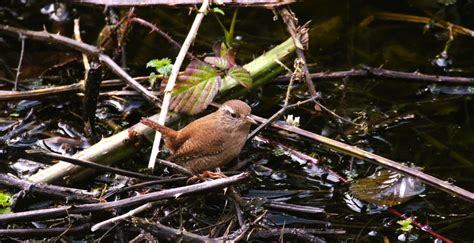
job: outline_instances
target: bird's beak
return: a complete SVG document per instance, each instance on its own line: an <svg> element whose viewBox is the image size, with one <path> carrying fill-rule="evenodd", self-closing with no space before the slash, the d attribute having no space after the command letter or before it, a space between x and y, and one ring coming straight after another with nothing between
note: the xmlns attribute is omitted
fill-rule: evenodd
<svg viewBox="0 0 474 243"><path fill-rule="evenodd" d="M257 124L256 120L255 120L250 116L252 115L249 115L244 118L251 123L256 124Z"/></svg>

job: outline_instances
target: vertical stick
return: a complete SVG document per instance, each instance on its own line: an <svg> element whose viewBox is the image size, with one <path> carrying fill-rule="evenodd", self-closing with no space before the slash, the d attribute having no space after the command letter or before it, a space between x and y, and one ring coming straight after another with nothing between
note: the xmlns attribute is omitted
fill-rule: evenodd
<svg viewBox="0 0 474 243"><path fill-rule="evenodd" d="M187 53L189 48L196 36L200 25L206 13L209 6L209 0L204 0L197 14L189 32L179 52L175 62L173 65L172 71L164 92L164 96L162 105L161 110L158 121L159 124L164 125L166 120L171 98L171 93L175 84L180 68ZM156 162L156 158L159 152L159 149L161 137L161 133L156 132L154 142L152 149L148 166L149 169L154 170Z"/></svg>

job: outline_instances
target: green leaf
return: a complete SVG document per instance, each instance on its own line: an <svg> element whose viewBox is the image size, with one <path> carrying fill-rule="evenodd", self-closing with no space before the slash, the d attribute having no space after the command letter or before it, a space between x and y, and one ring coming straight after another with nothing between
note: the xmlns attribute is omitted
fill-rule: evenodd
<svg viewBox="0 0 474 243"><path fill-rule="evenodd" d="M206 57L204 60L205 62L215 66L216 67L222 70L228 69L230 65L229 61L225 58L221 57Z"/></svg>
<svg viewBox="0 0 474 243"><path fill-rule="evenodd" d="M167 77L170 75L173 65L171 62L172 61L168 58L163 58L161 59L154 59L149 61L146 66L147 68L151 67L156 69L156 71L165 77ZM150 75L150 83L152 83L152 82L151 78L154 78L153 83L156 81L157 76L153 77L151 77L151 73Z"/></svg>
<svg viewBox="0 0 474 243"><path fill-rule="evenodd" d="M167 65L171 64L171 60L168 58L164 58L160 59L154 59L149 61L146 65L147 68L150 67L156 68L157 69Z"/></svg>
<svg viewBox="0 0 474 243"><path fill-rule="evenodd" d="M218 92L222 83L222 78L218 75L218 71L210 65L208 64L197 61L192 61L186 68L184 72L179 76L174 89L172 100L170 106L172 110L183 113L192 114L196 114L205 109L211 103Z"/></svg>
<svg viewBox="0 0 474 243"><path fill-rule="evenodd" d="M217 7L213 7L215 8L212 8L212 12L220 14L223 16L225 16L225 14L223 10Z"/></svg>
<svg viewBox="0 0 474 243"><path fill-rule="evenodd" d="M404 220L400 220L396 222L400 225L401 225L401 228L400 229L405 232L410 232L413 228L412 224L411 226L412 220L409 218L408 218Z"/></svg>
<svg viewBox="0 0 474 243"><path fill-rule="evenodd" d="M11 194L5 192L1 192L0 190L0 214L4 214L11 213L11 209L10 207L12 203L12 201Z"/></svg>
<svg viewBox="0 0 474 243"><path fill-rule="evenodd" d="M149 82L152 88L154 85L155 85L157 76L154 72L151 72L148 78L149 80Z"/></svg>
<svg viewBox="0 0 474 243"><path fill-rule="evenodd" d="M11 206L12 200L11 195L7 193L3 192L0 192L0 207L7 207Z"/></svg>
<svg viewBox="0 0 474 243"><path fill-rule="evenodd" d="M252 79L250 74L247 70L242 67L238 66L233 66L235 67L230 68L228 72L226 78L225 76L226 81L236 81L246 88L251 88L252 84Z"/></svg>

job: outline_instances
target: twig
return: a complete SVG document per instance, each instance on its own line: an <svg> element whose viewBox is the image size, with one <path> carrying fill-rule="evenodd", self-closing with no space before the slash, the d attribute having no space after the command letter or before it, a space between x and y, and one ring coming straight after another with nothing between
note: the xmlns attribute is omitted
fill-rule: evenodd
<svg viewBox="0 0 474 243"><path fill-rule="evenodd" d="M80 82L68 85L59 86L39 89L28 91L0 91L0 101L10 101L14 100L33 99L43 98L50 97L54 95L58 95L70 93L76 93L82 90L84 86L84 82L80 80Z"/></svg>
<svg viewBox="0 0 474 243"><path fill-rule="evenodd" d="M72 201L93 202L98 202L98 199L94 198L93 194L83 190L73 188L69 188L41 183L37 183L24 180L8 175L0 173L0 184L6 186L18 188L35 194L39 194L63 198L68 201Z"/></svg>
<svg viewBox="0 0 474 243"><path fill-rule="evenodd" d="M91 231L94 232L106 226L119 222L131 217L149 209L153 207L154 203L147 203L145 204L127 212L127 213L108 219L96 224L91 227Z"/></svg>
<svg viewBox="0 0 474 243"><path fill-rule="evenodd" d="M22 63L23 61L25 45L25 38L20 32L19 37L21 40L21 48L20 57L17 68L16 77L15 75L14 91L17 91L18 89L18 83L21 70Z"/></svg>
<svg viewBox="0 0 474 243"><path fill-rule="evenodd" d="M253 137L261 130L267 126L278 118L282 115L283 115L285 111L309 102L313 101L316 97L311 97L311 98L301 101L298 102L294 104L283 107L277 112L268 119L265 119L265 121L255 129L248 135L247 139L251 139Z"/></svg>
<svg viewBox="0 0 474 243"><path fill-rule="evenodd" d="M452 243L453 241L439 234L433 230L429 226L425 225L424 225L413 219L411 219L411 223L420 229L427 232L437 238L447 243ZM390 207L387 210L394 215L405 220L409 218L405 215L400 213L400 212L395 209Z"/></svg>
<svg viewBox="0 0 474 243"><path fill-rule="evenodd" d="M138 178L146 180L156 180L161 178L157 176L144 174L136 172L129 171L100 164L89 161L79 159L61 155L53 153L38 151L27 151L27 155L31 156L35 158L44 158L55 159L67 162L72 164L103 171L135 178Z"/></svg>
<svg viewBox="0 0 474 243"><path fill-rule="evenodd" d="M372 15L361 21L363 27L372 21L375 18L386 20L409 22L428 24L433 24L441 28L447 29L452 28L453 31L458 34L462 34L467 36L474 37L474 31L459 25L454 24L450 22L435 18L423 17L411 15L402 14L386 12L380 12Z"/></svg>
<svg viewBox="0 0 474 243"><path fill-rule="evenodd" d="M64 206L56 208L44 209L13 213L0 215L0 223L20 222L44 219L61 218L68 214L77 214L92 213L112 209L135 206L150 202L166 199L179 197L203 192L211 190L222 189L250 177L248 173L242 173L237 175L233 176L200 183L151 193L144 195L140 195L112 202L87 204L70 206Z"/></svg>
<svg viewBox="0 0 474 243"><path fill-rule="evenodd" d="M432 186L471 202L474 202L474 193L471 192L456 186L446 181L444 181L415 169L396 162L375 154L366 151L356 147L316 134L296 127L280 123L272 123L272 126L281 129L297 134L319 142L328 147L337 151L359 158L367 160L367 161L381 165L389 169L394 170L407 175L415 177ZM254 115L251 117L262 123L267 123L268 120Z"/></svg>
<svg viewBox="0 0 474 243"><path fill-rule="evenodd" d="M178 74L187 52L192 43L196 36L200 25L204 17L207 12L209 5L209 0L204 0L197 14L189 32L179 52L173 67L165 89L164 94L161 110L158 121L159 125L164 125L165 123L171 99L171 93L174 87ZM160 143L161 137L161 133L156 132L154 142L152 149L148 166L149 169L154 170L155 165L157 156L159 152Z"/></svg>
<svg viewBox="0 0 474 243"><path fill-rule="evenodd" d="M53 237L57 236L61 234L70 235L80 235L84 236L86 234L90 232L91 224L87 223L82 225L74 227L65 227L43 228L20 228L0 229L0 235L3 237L12 237L24 239L30 239L34 237Z"/></svg>
<svg viewBox="0 0 474 243"><path fill-rule="evenodd" d="M279 12L284 22L287 26L287 29L291 36L296 47L297 62L301 63L302 69L307 87L311 97L316 98L318 96L313 82L310 76L305 57L304 52L307 48L308 44L308 29L306 26L306 24L302 26L298 26L298 20L293 12L288 8L280 8ZM316 111L322 111L317 102L314 107Z"/></svg>
<svg viewBox="0 0 474 243"><path fill-rule="evenodd" d="M167 5L171 6L178 5L196 5L202 3L202 0L139 0L141 1L133 0L76 0L67 0L67 2L87 4L109 6L107 7L120 6L140 6L163 5ZM261 6L264 7L272 7L284 5L292 3L297 0L220 0L214 2L221 3L226 5L230 5L248 7L256 6L257 7Z"/></svg>
<svg viewBox="0 0 474 243"><path fill-rule="evenodd" d="M47 41L64 45L72 48L78 51L92 55L98 57L98 59L111 69L115 74L123 80L127 82L132 88L141 94L152 104L158 106L159 99L150 92L139 83L132 78L118 65L108 56L102 53L99 49L94 46L79 42L73 39L62 36L57 34L53 34L46 31L31 31L0 24L0 32L12 35L16 35L20 34L27 38L42 41Z"/></svg>
<svg viewBox="0 0 474 243"><path fill-rule="evenodd" d="M181 44L180 44L176 41L169 35L165 32L163 31L155 25L143 19L136 17L135 17L130 20L131 22L135 22L143 26L148 27L151 31L152 32L156 32L160 35L170 43L176 47L177 49L181 49ZM187 57L192 60L198 60L203 62L191 53L187 51L186 54Z"/></svg>
<svg viewBox="0 0 474 243"><path fill-rule="evenodd" d="M158 163L163 165L179 172L185 175L189 176L193 176L194 174L189 170L184 167L172 162L160 159L157 160L160 162Z"/></svg>
<svg viewBox="0 0 474 243"><path fill-rule="evenodd" d="M345 71L325 72L314 73L310 74L312 79L319 80L330 80L348 78L362 78L373 77L393 79L411 80L415 81L428 82L448 84L469 85L474 85L474 78L467 77L463 77L443 76L423 74L418 72L404 72L366 66L367 65L362 65L362 69L354 69ZM275 78L274 81L288 81L291 77L290 75L286 75Z"/></svg>
<svg viewBox="0 0 474 243"><path fill-rule="evenodd" d="M80 25L79 18L75 19L74 20L74 37L76 41L81 42L82 42L80 31ZM84 53L82 53L83 65L84 65L85 73L84 71L85 75L84 80L87 80L87 76L90 69L90 66L88 58L86 54Z"/></svg>
<svg viewBox="0 0 474 243"><path fill-rule="evenodd" d="M189 232L182 230L175 229L161 224L159 222L155 223L151 223L139 218L135 218L133 221L134 224L155 236L165 240L168 242L178 242L180 238L185 242L215 242L211 238L204 236L199 235Z"/></svg>

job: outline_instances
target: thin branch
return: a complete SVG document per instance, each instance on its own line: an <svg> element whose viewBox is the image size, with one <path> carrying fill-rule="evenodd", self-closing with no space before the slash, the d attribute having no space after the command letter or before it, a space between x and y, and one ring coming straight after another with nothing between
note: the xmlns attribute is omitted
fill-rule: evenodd
<svg viewBox="0 0 474 243"><path fill-rule="evenodd" d="M174 64L164 92L163 101L158 121L159 125L164 125L165 123L171 99L171 93L174 87L180 69L185 57L188 50L195 38L200 25L209 7L209 0L204 0L197 14L189 32L179 52ZM161 133L156 132L154 142L152 149L148 166L149 169L154 170L155 165L157 156L159 152L160 143L161 137Z"/></svg>
<svg viewBox="0 0 474 243"><path fill-rule="evenodd" d="M132 210L131 210L124 214L108 219L96 224L91 227L91 231L94 232L109 225L117 223L132 217L136 215L153 207L154 203L147 203L145 204L140 206Z"/></svg>
<svg viewBox="0 0 474 243"><path fill-rule="evenodd" d="M253 137L261 130L277 119L282 115L289 109L302 105L309 102L314 101L315 98L316 100L316 97L312 97L310 98L302 101L298 101L297 103L290 105L285 106L283 107L277 112L264 122L261 124L248 135L247 139L251 139Z"/></svg>
<svg viewBox="0 0 474 243"><path fill-rule="evenodd" d="M92 55L98 57L98 59L111 69L116 75L126 82L135 90L141 94L152 104L158 106L159 99L155 96L149 91L131 77L118 65L108 56L102 53L99 49L94 46L79 42L73 39L62 36L58 34L54 34L44 31L33 31L22 29L0 24L0 32L12 35L16 35L20 34L27 38L35 40L43 41L61 44L72 48L78 51Z"/></svg>
<svg viewBox="0 0 474 243"><path fill-rule="evenodd" d="M179 5L196 5L202 3L202 0L139 0L141 1L133 0L67 0L65 1L78 4L85 4L100 5L109 7L118 6L141 6L164 5L172 6ZM226 5L230 5L242 7L274 7L289 4L297 1L295 0L220 0L214 2L219 3Z"/></svg>
<svg viewBox="0 0 474 243"><path fill-rule="evenodd" d="M181 44L180 44L176 41L169 35L165 32L163 31L155 25L143 19L136 17L135 17L130 20L131 22L135 22L143 26L148 27L151 31L152 32L156 32L174 46L178 49L181 49ZM194 60L202 61L191 53L186 51L186 55L189 59Z"/></svg>
<svg viewBox="0 0 474 243"><path fill-rule="evenodd" d="M75 40L82 43L82 41L80 31L80 23L79 18L75 19L74 20L74 36ZM84 66L85 71L85 75L84 79L87 80L87 76L89 72L90 68L90 66L88 58L86 54L84 53L82 53L83 64Z"/></svg>
<svg viewBox="0 0 474 243"><path fill-rule="evenodd" d="M0 184L6 186L11 187L18 188L31 193L52 196L62 198L68 201L72 201L93 202L98 202L98 199L95 198L93 194L83 190L52 185L50 185L43 183L37 183L28 181L23 179L19 179L15 177L5 174L0 174Z"/></svg>
<svg viewBox="0 0 474 243"><path fill-rule="evenodd" d="M374 77L392 79L410 80L415 81L428 82L448 84L469 85L474 85L474 78L467 77L463 77L443 76L423 74L418 72L404 72L366 66L367 65L362 65L362 69L354 69L345 71L325 72L314 73L310 74L313 80L330 80L348 78L365 78ZM291 76L289 75L286 75L275 78L274 81L286 81L290 80Z"/></svg>
<svg viewBox="0 0 474 243"><path fill-rule="evenodd" d="M356 147L319 135L296 127L280 123L272 123L273 127L297 134L319 142L328 147L337 151L359 158L364 159L368 161L385 167L416 178L432 186L471 202L474 202L474 193L471 192L456 186L446 181L437 178L410 167L366 151ZM261 123L267 123L268 119L252 115L252 118Z"/></svg>
<svg viewBox="0 0 474 243"><path fill-rule="evenodd" d="M308 47L308 29L306 26L306 24L302 26L298 26L298 20L293 12L288 8L280 8L279 12L284 22L287 26L287 29L291 36L296 47L297 63L300 63L304 76L307 87L311 97L316 98L318 97L315 87L310 75L306 61L305 57L304 52ZM317 102L314 107L316 111L322 111Z"/></svg>
<svg viewBox="0 0 474 243"><path fill-rule="evenodd" d="M192 194L196 194L212 190L222 189L236 183L248 178L250 174L246 173L243 173L233 176L181 187L164 190L143 195L140 195L124 199L111 202L87 204L70 206L63 206L55 208L34 210L0 215L0 223L22 222L45 219L61 218L69 214L77 214L92 213L107 210L140 205L165 199L174 198L185 196Z"/></svg>
<svg viewBox="0 0 474 243"><path fill-rule="evenodd" d="M20 57L17 68L16 77L15 75L14 91L17 91L18 89L18 85L19 77L21 72L21 68L23 60L24 55L25 43L25 37L21 34L19 34L19 38L21 39L21 48Z"/></svg>
<svg viewBox="0 0 474 243"><path fill-rule="evenodd" d="M42 158L46 158L59 160L67 162L72 164L81 166L94 169L100 171L109 172L120 175L147 180L154 180L161 179L161 177L139 173L112 167L104 165L89 161L79 159L61 155L53 153L38 151L27 151L27 155L32 157L41 159Z"/></svg>

